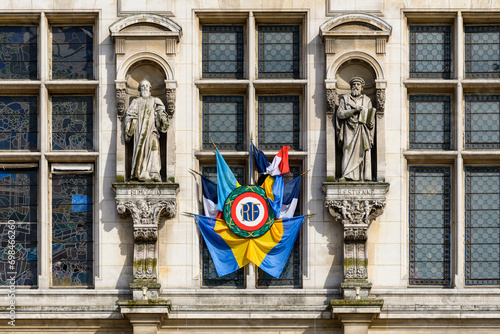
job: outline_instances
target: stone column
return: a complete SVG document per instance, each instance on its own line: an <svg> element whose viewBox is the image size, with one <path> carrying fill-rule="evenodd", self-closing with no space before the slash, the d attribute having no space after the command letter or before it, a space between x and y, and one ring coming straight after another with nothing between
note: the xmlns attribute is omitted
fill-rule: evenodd
<svg viewBox="0 0 500 334"><path fill-rule="evenodd" d="M121 218L132 215L134 240L133 268L134 280L130 285L133 295L133 300L145 300L153 298L158 298L158 292L160 288L158 281L158 273L157 269L158 257L157 243L159 219L161 215L170 218L174 217L176 213L176 190L179 185L170 183L144 182L132 182L130 183L113 183L116 195L117 210Z"/></svg>
<svg viewBox="0 0 500 334"><path fill-rule="evenodd" d="M367 231L372 222L381 215L385 207L386 202L385 195L389 187L389 183L373 182L325 182L323 185L326 196L325 204L332 216L343 225L344 231L344 282L341 286L345 299L358 299L367 298L372 285L368 281L368 273L367 268L368 264L367 247Z"/></svg>

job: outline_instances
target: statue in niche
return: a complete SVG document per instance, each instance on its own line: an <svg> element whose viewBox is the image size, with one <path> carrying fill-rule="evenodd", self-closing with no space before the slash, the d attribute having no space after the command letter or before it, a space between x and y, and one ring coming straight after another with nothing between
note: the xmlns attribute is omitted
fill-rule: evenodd
<svg viewBox="0 0 500 334"><path fill-rule="evenodd" d="M370 98L362 93L365 83L364 79L358 77L354 77L350 80L351 94L346 94L341 96L336 116L336 126L339 146L342 148L342 175L340 180L368 181L372 181L371 160L371 150L373 146L376 110L372 107L372 103Z"/></svg>
<svg viewBox="0 0 500 334"><path fill-rule="evenodd" d="M130 179L133 181L145 181L162 182L160 173L161 167L161 162L159 142L160 135L159 131L165 133L168 128L168 117L163 103L159 98L151 97L151 83L147 80L142 80L139 85L140 97L134 99L125 114L125 138L127 142L133 137L134 141L131 171L131 175Z"/></svg>

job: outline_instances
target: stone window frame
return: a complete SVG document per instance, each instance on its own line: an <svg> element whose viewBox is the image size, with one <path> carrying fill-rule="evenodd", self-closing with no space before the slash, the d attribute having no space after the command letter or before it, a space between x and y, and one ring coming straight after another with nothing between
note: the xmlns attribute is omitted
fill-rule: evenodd
<svg viewBox="0 0 500 334"><path fill-rule="evenodd" d="M403 12L405 16L404 30L408 32L405 40L406 48L403 82L404 89L406 117L403 117L401 125L404 130L405 136L403 155L406 164L407 176L406 188L408 186L409 166L448 166L452 169L451 180L452 184L451 207L451 261L450 270L451 282L449 287L456 288L470 288L490 286L495 287L499 285L471 285L466 283L465 234L465 169L469 167L495 167L500 166L500 151L495 149L488 149L466 148L465 137L465 101L467 95L500 95L500 79L472 79L466 78L465 67L465 27L479 25L500 25L500 12L489 12L486 18L484 12L476 11L445 10L432 13L418 9L408 9ZM409 148L409 95L444 94L451 96L451 145L450 150L421 150ZM452 67L450 79L420 79L410 78L409 63L409 25L431 25L448 24L452 26L453 46L451 51ZM409 243L409 230L408 225L403 243ZM429 287L429 285L416 286L408 283L408 287L416 288L421 287ZM409 254L406 253L406 266L409 266Z"/></svg>
<svg viewBox="0 0 500 334"><path fill-rule="evenodd" d="M197 75L194 82L197 88L197 113L194 117L200 130L198 143L195 152L200 172L204 166L215 166L215 157L214 150L202 150L202 96L207 95L240 95L244 97L244 118L245 128L244 147L249 149L241 151L235 151L219 150L228 164L245 166L245 179L248 184L257 184L258 174L254 164L251 172L249 148L251 139L258 148L258 95L298 95L300 102L300 120L301 130L299 136L299 151L289 151L290 164L300 166L301 171L305 171L307 152L306 136L307 132L307 108L306 97L308 93L306 40L308 11L275 12L271 11L239 11L241 12L201 10L195 12L197 20L194 29L199 32L195 37L195 42L198 46L200 55L194 66L194 71ZM203 78L201 55L202 47L202 25L229 25L231 24L243 25L244 35L244 71L242 79L226 79L222 78L212 79ZM299 65L300 73L298 79L258 79L258 25L299 25L300 35L300 58ZM245 271L245 285L247 289L259 288L257 283L258 277L256 266L248 265ZM302 282L305 277L305 248L301 240L301 286L286 286L278 288L293 288L302 287ZM277 154L279 150L262 150L270 160ZM200 286L204 288L200 273L193 273L193 277L200 277ZM201 257L201 247L194 249L194 253ZM306 241L304 230L301 239ZM304 203L299 203L303 209ZM301 183L306 183L304 178ZM200 257L200 267L202 262Z"/></svg>
<svg viewBox="0 0 500 334"><path fill-rule="evenodd" d="M79 287L71 286L72 289L93 289L100 274L101 263L99 249L101 235L99 233L99 204L100 180L102 176L100 169L100 151L99 138L101 101L99 59L100 22L98 12L90 10L84 10L77 14L62 14L56 11L36 11L17 14L0 14L0 25L4 26L24 24L37 27L37 74L36 79L15 80L11 79L0 79L0 91L2 96L17 96L24 95L35 96L38 100L37 123L38 130L37 143L37 149L32 151L20 150L0 150L0 165L15 169L36 168L38 182L37 197L37 222L47 222L37 224L38 243L37 247L38 255L37 264L38 282L37 286L19 286L18 289L56 289L63 288L52 284L51 250L52 236L50 196L52 165L59 164L65 165L69 173L80 170L82 165L91 165L93 176L93 195L94 203L92 216L93 222L93 273L91 285ZM51 150L51 96L64 96L84 95L92 96L94 105L93 116L93 151L59 151ZM52 26L93 26L93 79L51 79L51 38Z"/></svg>

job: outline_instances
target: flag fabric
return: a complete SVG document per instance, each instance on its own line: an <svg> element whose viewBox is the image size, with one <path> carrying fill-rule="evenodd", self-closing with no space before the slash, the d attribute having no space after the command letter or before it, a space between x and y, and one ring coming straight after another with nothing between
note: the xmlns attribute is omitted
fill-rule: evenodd
<svg viewBox="0 0 500 334"><path fill-rule="evenodd" d="M290 171L288 161L288 150L292 148L289 146L283 146L283 147L278 153L275 157L272 162L266 169L266 174L268 174L272 176L281 175L285 173L289 173Z"/></svg>
<svg viewBox="0 0 500 334"><path fill-rule="evenodd" d="M263 235L257 238L243 238L234 234L223 220L203 216L195 215L198 224L219 276L224 276L252 262L269 274L275 277L279 277L286 263L294 244L305 216L300 216L281 220L276 220L269 230Z"/></svg>
<svg viewBox="0 0 500 334"><path fill-rule="evenodd" d="M220 153L217 148L216 152L217 162L217 185L218 207L218 211L223 211L225 201L231 192L239 186L239 185L234 175Z"/></svg>
<svg viewBox="0 0 500 334"><path fill-rule="evenodd" d="M267 198L268 196L269 203L274 213L275 219L281 218L280 213L281 215L281 210L282 206L284 189L284 181L282 175L278 175L273 177L268 175L261 186L266 192Z"/></svg>
<svg viewBox="0 0 500 334"><path fill-rule="evenodd" d="M260 173L266 173L267 168L270 164L264 153L261 151L251 142L251 146L252 154L254 158L256 163L257 171Z"/></svg>
<svg viewBox="0 0 500 334"><path fill-rule="evenodd" d="M212 217L216 217L219 213L218 205L217 188L217 184L204 176L200 174L201 178L202 190L202 196L204 212L205 216Z"/></svg>
<svg viewBox="0 0 500 334"><path fill-rule="evenodd" d="M282 206L281 207L281 211L279 217L282 218L289 218L293 217L295 211L298 203L299 191L300 189L301 177L300 175L285 184L284 185Z"/></svg>

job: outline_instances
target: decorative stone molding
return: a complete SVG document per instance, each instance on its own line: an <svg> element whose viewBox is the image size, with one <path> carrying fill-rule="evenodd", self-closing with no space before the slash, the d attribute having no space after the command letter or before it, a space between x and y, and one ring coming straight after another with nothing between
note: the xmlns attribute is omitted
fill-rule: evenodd
<svg viewBox="0 0 500 334"><path fill-rule="evenodd" d="M368 238L367 231L374 220L382 214L386 204L386 200L385 195L389 187L389 183L373 182L324 182L323 187L326 196L325 205L334 219L342 224L344 229L344 281L342 288L345 299L352 299L358 297L367 298L372 284L368 283L368 272L367 270L368 260L366 243Z"/></svg>
<svg viewBox="0 0 500 334"><path fill-rule="evenodd" d="M127 93L126 92L126 86L125 82L115 82L116 89L117 109L117 115L120 121L121 121L124 115L126 108L127 103L126 102Z"/></svg>
<svg viewBox="0 0 500 334"><path fill-rule="evenodd" d="M378 118L382 118L384 116L385 110L385 101L386 99L385 88L377 88L376 94L377 104L377 111L376 113Z"/></svg>
<svg viewBox="0 0 500 334"><path fill-rule="evenodd" d="M328 105L327 116L331 119L332 119L335 113L336 106L338 106L338 95L335 88L327 88L326 91L326 96Z"/></svg>
<svg viewBox="0 0 500 334"><path fill-rule="evenodd" d="M166 108L167 114L169 118L169 120L172 119L173 116L175 112L176 93L176 89L174 88L167 88L166 91L166 99L167 103Z"/></svg>
<svg viewBox="0 0 500 334"><path fill-rule="evenodd" d="M157 248L158 230L160 217L173 218L176 214L176 191L179 185L170 183L147 182L135 183L113 183L116 194L116 200L117 210L120 217L124 218L130 215L132 217L134 241L134 267L133 271L134 277L134 284L131 288L135 299L140 299L142 295L142 288L145 287L151 290L147 295L151 297L157 297L159 288L157 281L157 274L158 252Z"/></svg>

